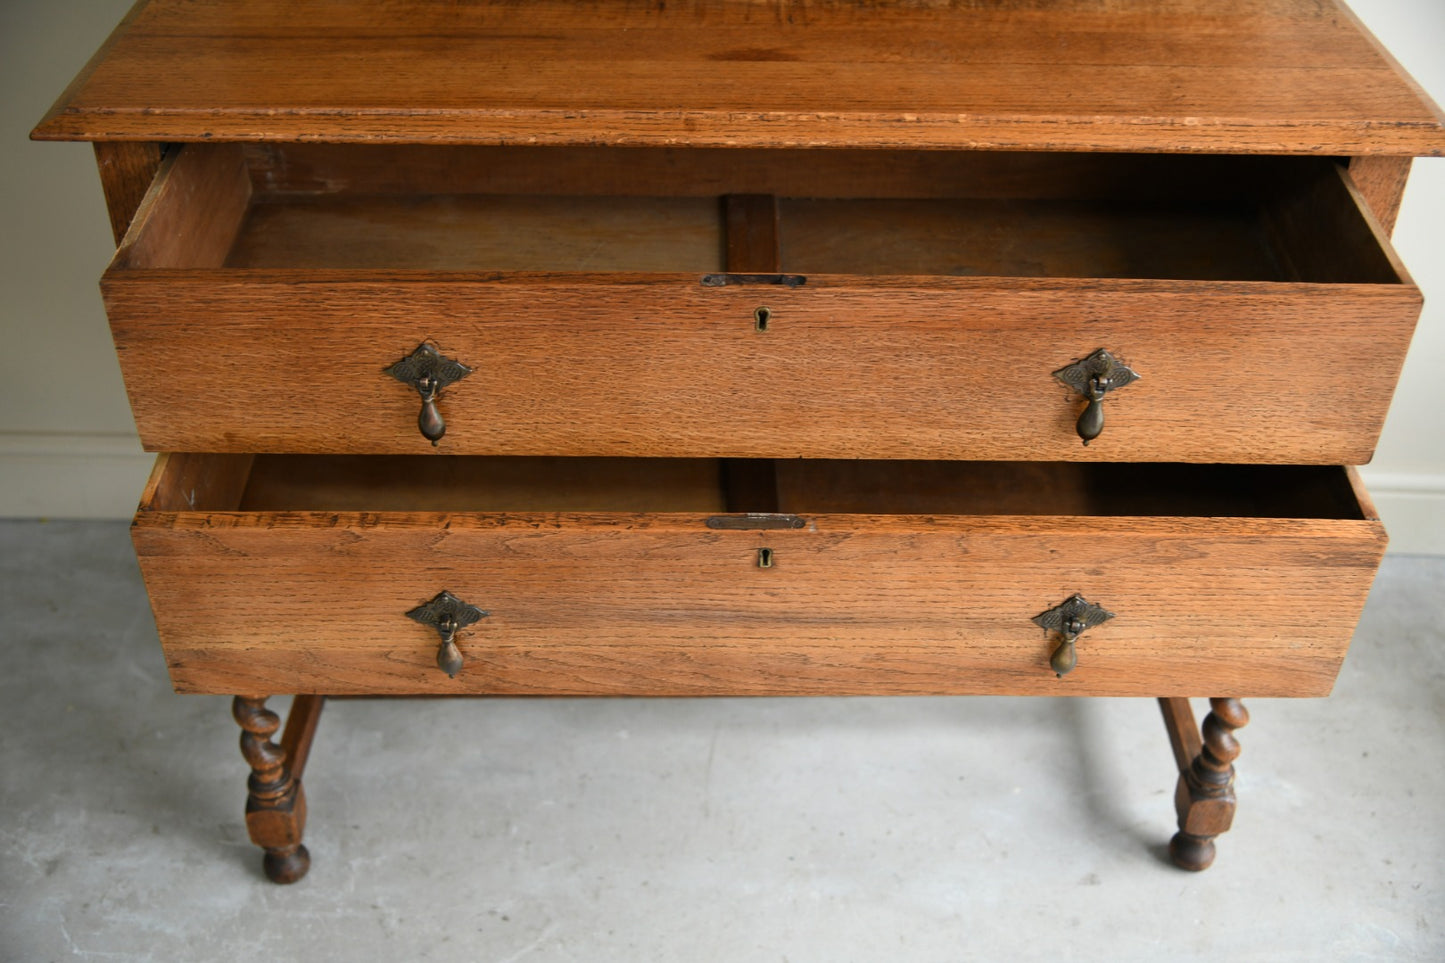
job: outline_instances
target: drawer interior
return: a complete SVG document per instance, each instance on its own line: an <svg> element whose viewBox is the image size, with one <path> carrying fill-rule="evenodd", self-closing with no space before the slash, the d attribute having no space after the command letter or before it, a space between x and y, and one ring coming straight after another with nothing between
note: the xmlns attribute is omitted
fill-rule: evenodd
<svg viewBox="0 0 1445 963"><path fill-rule="evenodd" d="M1360 519L1374 516L1346 469L1326 466L1185 465L1171 464L583 458L451 456L172 455L175 464L160 472L142 508L152 510L280 512L636 512L915 515L1052 515Z"/></svg>
<svg viewBox="0 0 1445 963"><path fill-rule="evenodd" d="M540 148L340 147L333 145L194 145L185 148L162 176L185 181L185 201L144 219L117 257L117 268L188 267L583 272L777 272L795 274L901 275L1399 283L1403 276L1340 166L1325 158L1146 155Z"/></svg>

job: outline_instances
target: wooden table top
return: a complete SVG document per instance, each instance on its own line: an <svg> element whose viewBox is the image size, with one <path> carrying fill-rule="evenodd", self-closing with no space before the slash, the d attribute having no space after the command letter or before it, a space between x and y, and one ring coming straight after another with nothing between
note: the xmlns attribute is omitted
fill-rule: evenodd
<svg viewBox="0 0 1445 963"><path fill-rule="evenodd" d="M432 143L887 147L1421 155L1445 153L1443 115L1336 0L853 0L393 0L384 4L328 0L143 0L35 130L38 139L190 141L204 140Z"/></svg>

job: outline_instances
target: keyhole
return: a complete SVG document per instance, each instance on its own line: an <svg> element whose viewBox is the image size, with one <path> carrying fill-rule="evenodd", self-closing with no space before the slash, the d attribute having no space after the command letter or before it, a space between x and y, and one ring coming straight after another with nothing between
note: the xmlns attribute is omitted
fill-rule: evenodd
<svg viewBox="0 0 1445 963"><path fill-rule="evenodd" d="M771 568L773 565L773 550L769 548L761 548L758 552L758 566L761 568Z"/></svg>
<svg viewBox="0 0 1445 963"><path fill-rule="evenodd" d="M767 331L771 316L771 309L765 306L759 306L754 310L755 330L762 332Z"/></svg>

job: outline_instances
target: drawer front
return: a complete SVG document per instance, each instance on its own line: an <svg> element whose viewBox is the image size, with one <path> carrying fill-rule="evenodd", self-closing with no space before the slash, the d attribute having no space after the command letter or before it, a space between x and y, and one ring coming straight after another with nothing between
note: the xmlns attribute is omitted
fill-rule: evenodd
<svg viewBox="0 0 1445 963"><path fill-rule="evenodd" d="M174 684L180 691L459 694L1014 694L1319 696L1329 692L1383 549L1381 526L1370 517L1317 519L817 514L783 522L754 516L631 512L530 512L192 511L197 485L239 486L189 455L160 468L133 534ZM1079 638L1077 668L1060 678L1049 665L1059 641L1032 620L1077 593L1115 615ZM406 615L444 590L489 614L457 636L464 665L453 679L436 666L440 634Z"/></svg>
<svg viewBox="0 0 1445 963"><path fill-rule="evenodd" d="M836 457L1349 463L1369 461L1419 306L1409 292L1382 286L1346 292L1301 285L945 281L819 280L793 290L774 286L706 288L694 277L626 284L607 279L233 279L202 274L152 283L111 279L106 301L137 423L148 449L406 453L432 450L418 428L419 392L384 371L427 340L473 373L442 390L438 404L447 432L436 450L449 453L769 457ZM1052 373L1102 347L1140 374L1140 379L1104 397L1104 433L1086 447L1074 429L1084 403ZM756 330L755 308L771 311L766 331Z"/></svg>
<svg viewBox="0 0 1445 963"><path fill-rule="evenodd" d="M385 202L385 237L347 245L363 199L315 207L253 198L242 153L224 146L211 153L189 148L160 175L102 287L141 439L149 449L236 452L420 453L434 450L418 425L422 391L386 370L426 343L471 370L434 401L445 430L435 452L483 454L1358 463L1370 458L1419 309L1420 299L1344 175L1326 168L1305 200L1262 218L1279 241L1239 260L1233 280L1158 280L1151 275L1091 277L1088 271L1206 271L1226 261L1235 233L1201 239L1211 253L1192 256L1190 234L1165 217L1115 216L1107 206L1050 201L1020 217L1006 200L849 202L738 205L736 211L800 212L781 245L755 242L746 264L812 264L807 275L427 270L386 268L407 253L444 245L436 263L453 264L467 234L488 224L472 197ZM637 204L614 198L578 210L596 229L642 235L620 245L647 264L671 263L651 232L675 232L683 262L697 258L696 198ZM1140 379L1105 394L1103 433L1085 447L1075 429L1086 400L1054 374L1102 348L1130 366ZM485 209L518 225L546 222L574 261L612 236L567 233L568 202L510 200ZM990 248L993 230L1026 232L1029 245L1051 244L1047 270L1077 273L1066 278L887 274L906 270L1021 271L1035 265L1022 239ZM956 269L928 243L935 228L976 258ZM1162 266L1149 260L1148 230L1181 250ZM521 254L506 247L506 233L491 240L502 253L547 261L548 246L531 239ZM1304 281L1251 279L1266 268ZM1108 256L1091 254L1095 235L1112 242ZM876 244L878 232L897 228L903 240ZM310 231L304 244L279 223Z"/></svg>

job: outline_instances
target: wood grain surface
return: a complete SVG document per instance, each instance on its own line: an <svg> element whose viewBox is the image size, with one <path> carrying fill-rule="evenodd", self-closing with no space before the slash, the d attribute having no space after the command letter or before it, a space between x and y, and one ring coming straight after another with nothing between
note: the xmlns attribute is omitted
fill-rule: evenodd
<svg viewBox="0 0 1445 963"><path fill-rule="evenodd" d="M119 245L161 165L164 151L162 145L156 143L110 142L97 142L94 147L98 171L106 199L114 240Z"/></svg>
<svg viewBox="0 0 1445 963"><path fill-rule="evenodd" d="M1440 114L1348 13L1329 0L1008 0L987 4L844 2L840 0L684 0L680 2L565 0L371 4L269 0L223 3L153 0L139 8L33 133L47 139L185 141L197 140L753 146L832 146L1354 154L1433 154L1445 149Z"/></svg>
<svg viewBox="0 0 1445 963"><path fill-rule="evenodd" d="M1412 157L1367 156L1351 158L1349 170L1352 179L1387 234L1392 233L1395 225L1412 164Z"/></svg>
<svg viewBox="0 0 1445 963"><path fill-rule="evenodd" d="M163 267L177 269L213 267L224 263L249 209L253 191L241 149L234 145L220 145L204 149L172 151L161 163L158 172L139 205L112 262L112 269Z"/></svg>
<svg viewBox="0 0 1445 963"><path fill-rule="evenodd" d="M1227 691L1250 695L1325 695L1332 684L1383 549L1380 523L1359 517L1322 519L865 514L810 514L801 530L732 531L710 528L700 513L531 512L523 495L511 512L292 511L275 504L249 511L172 511L142 505L132 531L174 683L183 692L666 694L1000 693L1185 696ZM436 632L407 620L405 612L444 589L492 613L458 640L468 664L454 681L435 667ZM1059 680L1047 666L1052 642L1030 619L1078 591L1117 615L1081 637L1078 669ZM774 550L771 569L756 564L762 547Z"/></svg>
<svg viewBox="0 0 1445 963"><path fill-rule="evenodd" d="M638 197L515 195L422 195L348 195L337 198L292 198L254 205L227 257L227 266L259 268L311 267L376 268L423 265L429 270L546 271L565 263L583 271L694 271L700 274L719 271L724 267L717 197Z"/></svg>
<svg viewBox="0 0 1445 963"><path fill-rule="evenodd" d="M1309 159L1281 156L876 149L807 149L343 144L305 143L242 144L257 195L400 194L553 194L581 196L719 196L733 194L771 194L784 197L843 198L987 198L1208 202L1233 201L1286 187L1308 172Z"/></svg>
<svg viewBox="0 0 1445 963"><path fill-rule="evenodd" d="M113 272L103 290L142 441L152 450L428 452L416 427L417 393L382 372L425 339L477 371L445 390L440 403L449 428L440 453L1227 461L1362 463L1370 458L1420 304L1410 286L1213 282L830 278L798 288L703 287L695 276L457 276L332 272ZM1103 346L1139 371L1142 379L1107 398L1104 435L1084 448L1073 431L1081 405L1051 373ZM755 330L756 307L770 307L768 331Z"/></svg>

